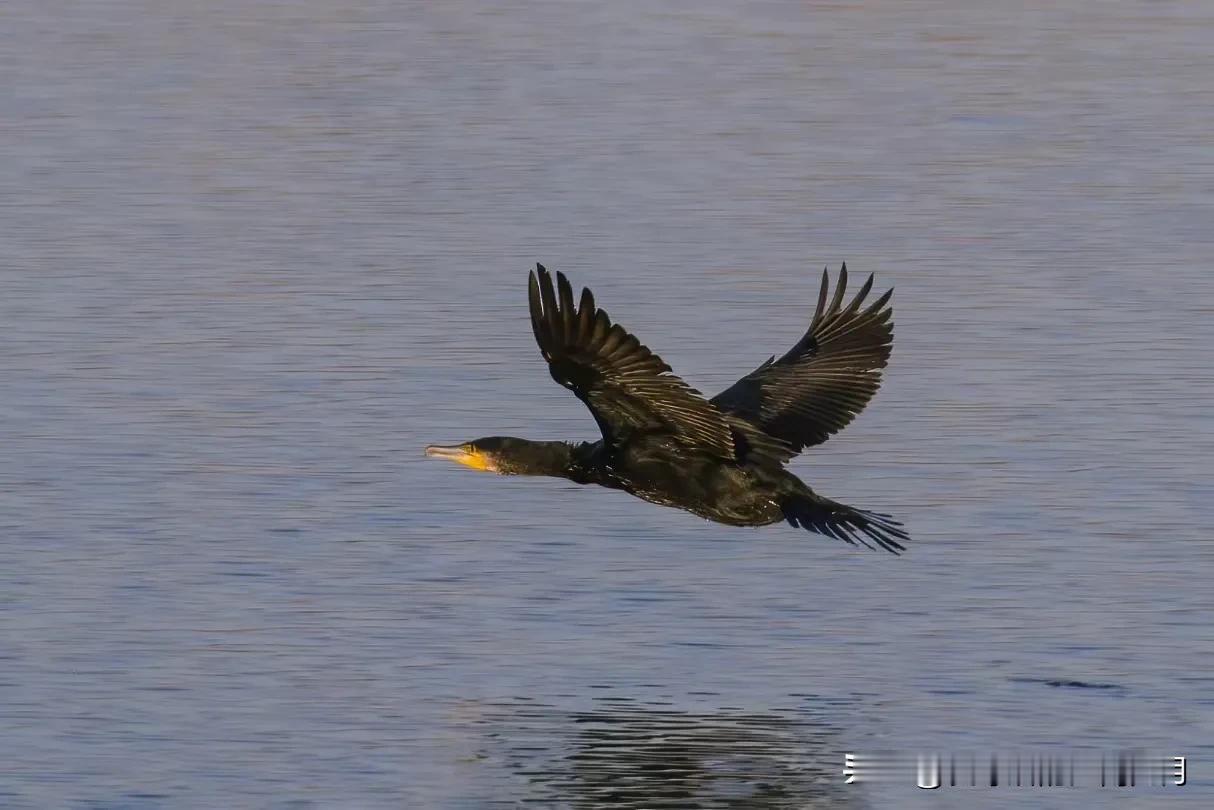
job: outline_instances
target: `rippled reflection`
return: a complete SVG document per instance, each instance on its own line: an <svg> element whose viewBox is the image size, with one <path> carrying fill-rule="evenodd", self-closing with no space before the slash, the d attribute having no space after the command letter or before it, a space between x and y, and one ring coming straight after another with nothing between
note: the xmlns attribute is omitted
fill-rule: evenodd
<svg viewBox="0 0 1214 810"><path fill-rule="evenodd" d="M621 698L600 700L591 711L569 711L527 703L497 705L484 715L488 741L479 756L526 780L525 799L529 804L591 808L855 808L864 806L857 788L841 783L842 746L834 727L797 710L753 712L729 708L694 713Z"/></svg>

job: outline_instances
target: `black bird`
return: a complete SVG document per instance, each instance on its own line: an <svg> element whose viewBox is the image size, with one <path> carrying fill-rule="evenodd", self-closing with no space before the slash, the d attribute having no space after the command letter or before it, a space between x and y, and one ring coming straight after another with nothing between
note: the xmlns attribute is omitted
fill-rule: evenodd
<svg viewBox="0 0 1214 810"><path fill-rule="evenodd" d="M818 445L851 422L877 391L892 348L891 289L862 310L873 283L872 275L849 303L843 305L848 273L844 264L829 302L829 274L824 271L816 309L806 334L778 360L773 357L710 400L673 374L666 363L597 307L590 289L584 289L577 304L566 276L557 272L555 288L549 272L541 264L529 277L530 315L535 337L553 378L587 404L601 431L602 439L594 442L532 441L509 437L487 437L456 446L427 446L425 455L447 458L473 468L503 474L546 475L623 490L650 502L684 509L712 521L737 526L762 526L781 521L832 537L898 553L909 538L901 524L888 515L857 509L818 495L783 465L808 446Z"/></svg>

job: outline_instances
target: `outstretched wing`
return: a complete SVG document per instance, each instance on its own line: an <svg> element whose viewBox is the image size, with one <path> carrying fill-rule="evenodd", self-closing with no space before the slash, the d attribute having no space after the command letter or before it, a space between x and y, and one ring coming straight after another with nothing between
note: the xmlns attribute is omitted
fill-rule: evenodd
<svg viewBox="0 0 1214 810"><path fill-rule="evenodd" d="M881 383L881 369L885 367L891 352L893 335L892 310L888 305L892 288L865 309L860 309L874 282L871 275L850 303L843 307L848 272L844 264L828 307L829 275L824 269L818 304L807 333L783 357L770 359L710 401L725 413L746 419L790 448L789 458L807 447L819 444L850 423L872 398Z"/></svg>
<svg viewBox="0 0 1214 810"><path fill-rule="evenodd" d="M591 291L585 288L576 307L571 286L563 274L557 272L555 291L551 276L541 264L529 277L530 314L536 340L555 380L575 393L589 407L608 445L617 444L640 432L662 432L679 442L730 460L735 457L732 433L722 413L672 372L669 366L620 326L611 322L605 310L597 308Z"/></svg>

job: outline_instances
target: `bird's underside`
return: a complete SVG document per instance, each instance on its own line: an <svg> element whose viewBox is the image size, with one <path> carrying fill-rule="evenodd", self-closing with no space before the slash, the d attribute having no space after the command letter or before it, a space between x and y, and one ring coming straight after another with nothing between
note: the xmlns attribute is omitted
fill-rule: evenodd
<svg viewBox="0 0 1214 810"><path fill-rule="evenodd" d="M600 441L575 445L494 437L451 448L429 448L429 455L447 455L470 466L506 473L558 475L576 481L622 489L651 502L685 509L712 521L741 526L759 526L781 521L854 544L878 546L897 553L909 538L899 523L887 515L856 509L818 495L783 466L806 448L819 444L850 423L874 396L892 349L891 290L864 307L874 279L870 277L850 301L845 301L847 270L843 265L832 295L825 270L816 307L807 332L786 354L767 361L710 400L672 373L664 361L597 307L589 288L575 300L571 285L561 272L554 279L541 265L529 277L529 308L535 337L553 378L585 403L603 434Z"/></svg>

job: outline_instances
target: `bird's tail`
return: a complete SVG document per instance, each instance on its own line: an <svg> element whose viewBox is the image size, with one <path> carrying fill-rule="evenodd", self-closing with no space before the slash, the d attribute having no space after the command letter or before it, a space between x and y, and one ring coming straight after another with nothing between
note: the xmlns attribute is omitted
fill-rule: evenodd
<svg viewBox="0 0 1214 810"><path fill-rule="evenodd" d="M788 496L781 505L785 518L791 525L843 540L852 545L859 544L872 549L872 543L896 555L906 549L902 543L910 540L909 536L900 522L885 514L857 509L811 493Z"/></svg>

